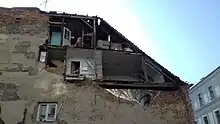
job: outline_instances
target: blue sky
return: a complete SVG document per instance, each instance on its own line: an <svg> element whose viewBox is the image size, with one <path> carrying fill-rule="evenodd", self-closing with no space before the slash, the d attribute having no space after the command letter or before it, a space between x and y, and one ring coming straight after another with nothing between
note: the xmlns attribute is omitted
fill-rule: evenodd
<svg viewBox="0 0 220 124"><path fill-rule="evenodd" d="M217 67L219 66L220 60L220 2L219 0L213 1L215 0L140 0L134 2L135 10L138 15L142 25L145 30L148 30L148 36L154 41L153 45L157 51L157 56L156 54L154 58L160 63L175 74L185 81L189 81L191 83L195 83L199 81L203 76L205 76ZM155 53L149 53L153 55Z"/></svg>
<svg viewBox="0 0 220 124"><path fill-rule="evenodd" d="M187 81L191 83L195 83L219 66L220 60L219 48L220 44L220 0L104 0L61 0L50 0L47 5L46 11L54 10L80 14L97 15L102 17L107 21L149 55L170 71L181 78L183 81ZM25 6L34 6L44 10L44 5L39 5L45 1L43 0L35 0L31 2L28 0L5 0L0 3L0 6L6 7Z"/></svg>

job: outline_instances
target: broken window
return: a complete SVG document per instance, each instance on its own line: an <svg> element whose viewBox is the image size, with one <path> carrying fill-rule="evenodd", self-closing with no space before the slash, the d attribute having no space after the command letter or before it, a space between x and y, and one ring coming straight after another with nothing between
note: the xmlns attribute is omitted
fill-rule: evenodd
<svg viewBox="0 0 220 124"><path fill-rule="evenodd" d="M71 74L79 74L80 72L80 62L78 61L71 61Z"/></svg>
<svg viewBox="0 0 220 124"><path fill-rule="evenodd" d="M50 121L55 121L56 116L57 112L57 103L39 103L38 107L37 120L38 121L43 121L41 122Z"/></svg>
<svg viewBox="0 0 220 124"><path fill-rule="evenodd" d="M40 62L45 62L46 60L46 52L45 51L41 51L40 54Z"/></svg>

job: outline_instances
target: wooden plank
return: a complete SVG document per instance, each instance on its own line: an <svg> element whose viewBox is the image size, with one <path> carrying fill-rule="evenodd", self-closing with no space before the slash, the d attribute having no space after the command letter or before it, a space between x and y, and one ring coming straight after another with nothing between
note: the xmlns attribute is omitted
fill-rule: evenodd
<svg viewBox="0 0 220 124"><path fill-rule="evenodd" d="M144 73L145 81L148 82L148 76L146 70L145 60L142 54L142 62L141 60L142 68Z"/></svg>
<svg viewBox="0 0 220 124"><path fill-rule="evenodd" d="M81 18L79 19L86 24L86 25L92 29L94 28L91 26L91 25Z"/></svg>
<svg viewBox="0 0 220 124"><path fill-rule="evenodd" d="M179 87L179 86L173 83L171 84L165 84L167 83L162 84L154 83L142 84L144 83L140 84L142 83L136 84L138 83L134 84L130 84L120 83L115 83L101 82L103 83L98 83L98 85L104 88L113 89L143 89L154 90L169 91L177 90Z"/></svg>

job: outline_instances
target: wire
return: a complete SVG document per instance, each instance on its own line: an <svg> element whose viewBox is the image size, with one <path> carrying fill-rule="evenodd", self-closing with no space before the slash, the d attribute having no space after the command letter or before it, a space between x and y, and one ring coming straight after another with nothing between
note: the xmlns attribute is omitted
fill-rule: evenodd
<svg viewBox="0 0 220 124"><path fill-rule="evenodd" d="M45 0L45 2L41 3L40 6L44 4L45 4L44 9L45 10L46 10L46 6L48 2L49 1L51 0Z"/></svg>

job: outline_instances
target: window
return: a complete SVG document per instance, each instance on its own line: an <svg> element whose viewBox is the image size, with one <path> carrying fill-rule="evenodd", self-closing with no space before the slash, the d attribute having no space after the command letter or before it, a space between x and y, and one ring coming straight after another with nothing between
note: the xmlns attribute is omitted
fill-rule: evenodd
<svg viewBox="0 0 220 124"><path fill-rule="evenodd" d="M64 38L68 40L70 40L71 36L71 31L68 29L64 27Z"/></svg>
<svg viewBox="0 0 220 124"><path fill-rule="evenodd" d="M46 122L49 121L55 121L56 116L57 112L57 103L39 103L38 107L37 120L38 121Z"/></svg>
<svg viewBox="0 0 220 124"><path fill-rule="evenodd" d="M71 61L71 74L79 74L80 72L80 62L78 61Z"/></svg>
<svg viewBox="0 0 220 124"><path fill-rule="evenodd" d="M65 33L64 38L68 40L69 38L69 31L65 30Z"/></svg>
<svg viewBox="0 0 220 124"><path fill-rule="evenodd" d="M211 100L215 98L215 93L214 95L213 87L211 86L208 87L209 93Z"/></svg>
<svg viewBox="0 0 220 124"><path fill-rule="evenodd" d="M40 52L40 62L45 62L46 58L46 52L42 52L44 51Z"/></svg>
<svg viewBox="0 0 220 124"><path fill-rule="evenodd" d="M198 98L200 106L204 105L203 104L203 100L200 92L198 95Z"/></svg>
<svg viewBox="0 0 220 124"><path fill-rule="evenodd" d="M215 110L214 113L217 124L220 124L220 110L218 109L219 110Z"/></svg>
<svg viewBox="0 0 220 124"><path fill-rule="evenodd" d="M203 123L205 124L209 124L208 118L206 114L204 117L203 115Z"/></svg>

